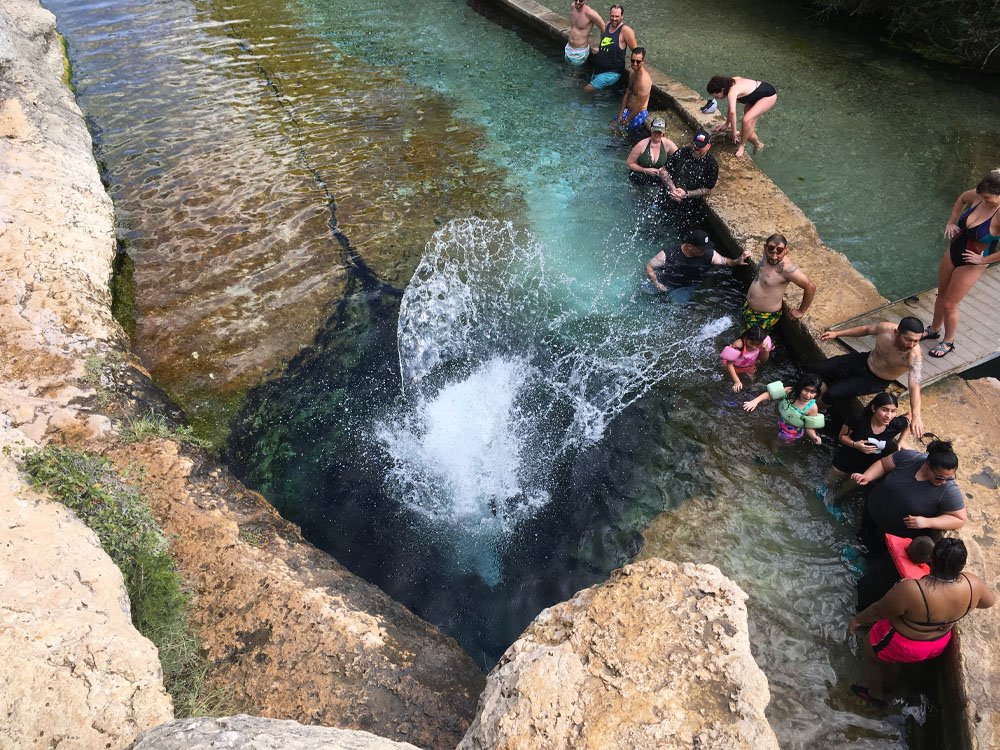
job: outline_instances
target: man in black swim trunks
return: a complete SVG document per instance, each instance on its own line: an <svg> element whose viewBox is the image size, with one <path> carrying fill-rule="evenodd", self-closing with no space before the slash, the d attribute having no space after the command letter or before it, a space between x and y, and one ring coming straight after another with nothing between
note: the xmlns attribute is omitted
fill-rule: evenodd
<svg viewBox="0 0 1000 750"><path fill-rule="evenodd" d="M909 315L896 324L888 322L853 327L842 331L827 331L820 334L820 340L825 341L843 337L875 336L875 347L869 352L855 352L830 358L815 364L811 369L823 378L825 386L821 399L829 405L850 397L881 392L896 379L907 373L911 415L910 432L919 439L923 433L920 386L922 374L922 361L919 345L925 325L918 319Z"/></svg>
<svg viewBox="0 0 1000 750"><path fill-rule="evenodd" d="M684 234L703 225L707 213L703 198L712 192L718 181L718 164L709 151L712 143L710 134L702 129L694 135L691 146L682 147L672 154L660 172L660 178L666 190L665 199L660 202L669 222L673 224Z"/></svg>

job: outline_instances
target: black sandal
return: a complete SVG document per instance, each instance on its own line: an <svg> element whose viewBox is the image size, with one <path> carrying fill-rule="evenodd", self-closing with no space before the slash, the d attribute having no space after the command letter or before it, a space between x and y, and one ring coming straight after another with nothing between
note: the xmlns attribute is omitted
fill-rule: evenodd
<svg viewBox="0 0 1000 750"><path fill-rule="evenodd" d="M941 337L941 328L934 332L931 328L929 324L925 329L921 336L921 341L926 340L935 340Z"/></svg>

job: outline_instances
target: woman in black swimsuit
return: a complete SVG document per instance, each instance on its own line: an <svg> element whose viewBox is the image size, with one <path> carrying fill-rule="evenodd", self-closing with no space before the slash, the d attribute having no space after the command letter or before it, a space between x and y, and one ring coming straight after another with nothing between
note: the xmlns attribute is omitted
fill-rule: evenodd
<svg viewBox="0 0 1000 750"><path fill-rule="evenodd" d="M777 97L774 87L768 83L740 77L729 77L715 74L707 85L708 94L715 98L727 97L728 111L726 122L716 128L716 132L731 129L734 143L738 145L735 156L740 157L744 156L746 143L750 142L758 153L764 146L755 133L757 119L775 104ZM737 130L736 117L736 103L744 104L744 108L741 129Z"/></svg>
<svg viewBox="0 0 1000 750"><path fill-rule="evenodd" d="M922 336L926 339L939 339L943 335L941 342L927 353L932 357L942 358L953 350L959 317L958 306L985 270L986 265L1000 260L997 249L1000 238L1000 172L993 171L986 175L974 189L963 192L956 200L944 232L944 237L951 240L949 250L944 254L939 267L939 286L932 320ZM963 212L965 205L970 207Z"/></svg>
<svg viewBox="0 0 1000 750"><path fill-rule="evenodd" d="M936 657L942 653L949 642L954 625L974 608L989 609L995 602L995 595L978 576L963 571L967 558L967 551L961 539L944 537L935 544L930 565L931 573L918 580L905 579L896 584L884 597L852 618L848 631L853 634L859 626L872 623L865 651L869 677L869 686L851 685L852 690L860 697L880 707L886 707L884 695L885 665L917 662Z"/></svg>

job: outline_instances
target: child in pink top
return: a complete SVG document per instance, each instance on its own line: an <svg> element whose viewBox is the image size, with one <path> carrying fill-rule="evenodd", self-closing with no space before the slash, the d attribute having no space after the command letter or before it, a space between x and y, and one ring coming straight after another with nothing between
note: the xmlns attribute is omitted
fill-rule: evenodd
<svg viewBox="0 0 1000 750"><path fill-rule="evenodd" d="M732 391L737 392L743 389L743 385L740 375L746 373L751 375L755 374L757 364L767 362L773 347L771 340L760 326L752 326L744 333L742 337L723 349L721 353L721 364L728 373L733 381Z"/></svg>

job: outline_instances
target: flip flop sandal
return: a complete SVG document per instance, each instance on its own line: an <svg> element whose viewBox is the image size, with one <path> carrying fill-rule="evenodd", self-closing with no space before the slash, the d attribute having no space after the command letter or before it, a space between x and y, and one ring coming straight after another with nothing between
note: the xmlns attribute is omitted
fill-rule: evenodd
<svg viewBox="0 0 1000 750"><path fill-rule="evenodd" d="M955 349L955 344L952 342L942 341L927 353L929 356L934 358L939 359L944 357Z"/></svg>
<svg viewBox="0 0 1000 750"><path fill-rule="evenodd" d="M941 330L933 331L929 324L925 329L921 336L921 341L926 340L935 340L941 337Z"/></svg>

